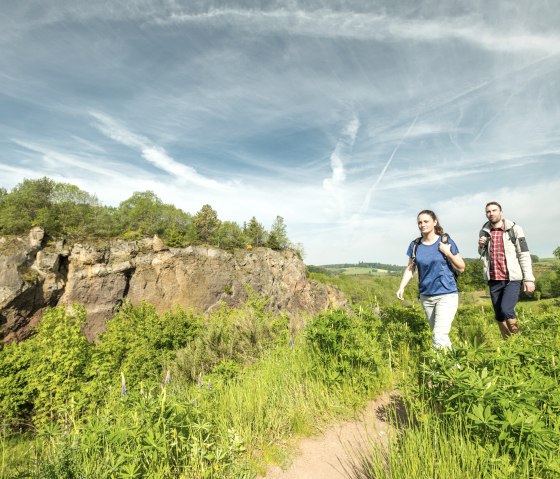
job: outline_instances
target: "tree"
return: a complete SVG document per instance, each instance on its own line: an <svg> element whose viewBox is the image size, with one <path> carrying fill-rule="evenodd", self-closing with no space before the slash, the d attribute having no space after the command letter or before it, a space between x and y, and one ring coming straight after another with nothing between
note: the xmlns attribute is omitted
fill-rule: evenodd
<svg viewBox="0 0 560 479"><path fill-rule="evenodd" d="M254 247L263 246L266 241L266 232L263 226L258 222L254 216L253 216L249 222L249 224L245 226L243 233L244 233L247 243Z"/></svg>
<svg viewBox="0 0 560 479"><path fill-rule="evenodd" d="M63 183L55 183L51 195L51 206L46 210L41 212L47 216L40 223L52 234L70 235L68 234L82 235L86 234L91 230L91 226L95 220L95 209L100 206L97 198L74 185ZM51 225L49 230L47 225Z"/></svg>
<svg viewBox="0 0 560 479"><path fill-rule="evenodd" d="M221 223L216 212L210 205L206 204L195 214L193 221L197 240L201 242L213 244L216 239L216 234Z"/></svg>
<svg viewBox="0 0 560 479"><path fill-rule="evenodd" d="M237 223L229 221L225 221L220 224L217 233L217 246L222 249L231 250L235 248L243 247L244 243L243 239L243 231Z"/></svg>
<svg viewBox="0 0 560 479"><path fill-rule="evenodd" d="M560 246L558 247L553 251L553 255L558 259L560 260Z"/></svg>
<svg viewBox="0 0 560 479"><path fill-rule="evenodd" d="M271 227L270 233L267 239L267 246L273 249L277 250L281 250L286 249L289 245L289 240L286 233L286 225L284 224L284 220L281 216L277 216Z"/></svg>
<svg viewBox="0 0 560 479"><path fill-rule="evenodd" d="M458 288L462 291L476 291L485 289L487 286L483 273L483 264L482 260L465 258L465 271L458 276Z"/></svg>
<svg viewBox="0 0 560 479"><path fill-rule="evenodd" d="M52 195L54 188L55 182L45 177L37 180L32 180L26 179L15 187L10 193L2 196L2 207L0 211L0 233L9 234L18 234L26 232L34 225L41 225L47 230L50 230L52 218L47 214L52 204Z"/></svg>
<svg viewBox="0 0 560 479"><path fill-rule="evenodd" d="M189 244L190 241L189 234L192 230L193 216L172 205L165 204L162 211L163 217L164 231L162 236L164 240L169 246L176 247L183 247Z"/></svg>
<svg viewBox="0 0 560 479"><path fill-rule="evenodd" d="M145 191L143 192L136 192L128 199L120 203L118 210L118 216L121 227L125 230L138 232L139 235L146 235L161 234L164 228L163 215L164 204L152 191Z"/></svg>

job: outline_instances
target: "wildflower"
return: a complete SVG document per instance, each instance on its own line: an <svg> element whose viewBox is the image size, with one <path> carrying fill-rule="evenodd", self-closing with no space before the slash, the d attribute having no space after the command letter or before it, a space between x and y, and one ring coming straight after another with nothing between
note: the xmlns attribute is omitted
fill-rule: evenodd
<svg viewBox="0 0 560 479"><path fill-rule="evenodd" d="M123 372L121 370L121 396L125 396L127 395L126 382L125 377Z"/></svg>

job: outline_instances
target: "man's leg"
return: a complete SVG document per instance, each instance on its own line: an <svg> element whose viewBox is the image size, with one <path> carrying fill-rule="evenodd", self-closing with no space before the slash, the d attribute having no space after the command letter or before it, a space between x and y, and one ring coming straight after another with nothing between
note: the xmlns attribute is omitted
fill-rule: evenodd
<svg viewBox="0 0 560 479"><path fill-rule="evenodd" d="M508 337L519 332L519 328L515 314L515 309L519 296L521 281L489 281L490 293L495 314L495 318L498 322L499 328L501 333L504 338Z"/></svg>
<svg viewBox="0 0 560 479"><path fill-rule="evenodd" d="M517 334L519 330L518 322L516 318L515 307L518 301L521 288L521 281L509 281L505 286L502 297L501 309L504 317L504 321L510 334Z"/></svg>
<svg viewBox="0 0 560 479"><path fill-rule="evenodd" d="M511 334L502 311L502 301L504 290L506 285L506 281L494 280L490 280L489 285L490 295L495 315L496 320L503 338L510 336Z"/></svg>

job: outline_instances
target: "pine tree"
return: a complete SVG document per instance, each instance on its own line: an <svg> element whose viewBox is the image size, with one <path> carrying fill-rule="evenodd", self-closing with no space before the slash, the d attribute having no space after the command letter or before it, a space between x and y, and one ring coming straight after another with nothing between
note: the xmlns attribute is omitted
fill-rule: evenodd
<svg viewBox="0 0 560 479"><path fill-rule="evenodd" d="M249 224L245 226L244 230L244 234L246 238L248 244L255 247L262 246L266 243L267 235L265 230L263 226L258 222L254 216L253 216L249 222Z"/></svg>
<svg viewBox="0 0 560 479"><path fill-rule="evenodd" d="M281 250L286 249L289 245L289 240L286 233L286 226L283 217L277 216L271 227L271 230L267 240L267 246L273 249L277 250Z"/></svg>
<svg viewBox="0 0 560 479"><path fill-rule="evenodd" d="M209 205L204 205L196 214L194 217L193 222L197 238L199 242L214 244L216 239L216 235L221 223L215 210Z"/></svg>

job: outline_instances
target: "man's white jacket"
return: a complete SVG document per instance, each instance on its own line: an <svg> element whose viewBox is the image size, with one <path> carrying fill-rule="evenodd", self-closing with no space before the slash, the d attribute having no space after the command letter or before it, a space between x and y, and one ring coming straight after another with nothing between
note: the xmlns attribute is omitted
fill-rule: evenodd
<svg viewBox="0 0 560 479"><path fill-rule="evenodd" d="M503 234L503 240L505 257L510 281L535 281L532 271L532 266L530 254L526 239L522 227L511 221L503 219L505 230ZM480 231L479 237L484 236L488 238L486 245L482 246L479 245L478 251L484 263L484 269L483 271L486 281L490 280L489 275L490 249L491 237L490 230L491 226L490 222L486 222ZM509 232L511 228L516 239L515 243L512 242Z"/></svg>

